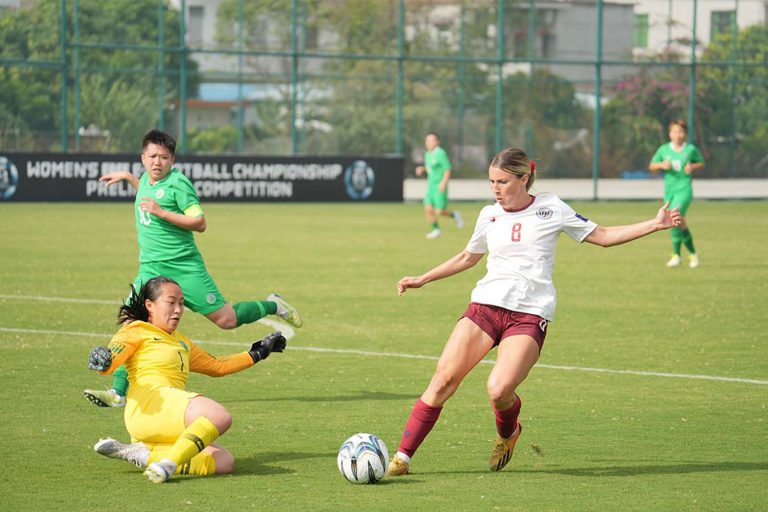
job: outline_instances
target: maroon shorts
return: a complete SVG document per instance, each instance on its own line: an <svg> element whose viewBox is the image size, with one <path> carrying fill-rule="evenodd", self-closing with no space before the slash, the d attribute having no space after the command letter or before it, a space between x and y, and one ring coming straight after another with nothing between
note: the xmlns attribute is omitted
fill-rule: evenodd
<svg viewBox="0 0 768 512"><path fill-rule="evenodd" d="M533 338L541 351L543 346L548 322L542 317L531 314L512 311L498 306L488 305L471 302L461 318L467 318L477 325L492 338L496 347L505 338L515 335L527 335Z"/></svg>

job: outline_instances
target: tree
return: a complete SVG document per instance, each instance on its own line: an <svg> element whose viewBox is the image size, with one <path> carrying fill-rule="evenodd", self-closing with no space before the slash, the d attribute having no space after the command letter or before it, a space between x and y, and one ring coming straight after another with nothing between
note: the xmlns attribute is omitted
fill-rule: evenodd
<svg viewBox="0 0 768 512"><path fill-rule="evenodd" d="M28 148L49 149L56 146L45 141L55 141L62 122L60 114L61 74L58 69L50 69L35 63L60 61L60 3L52 1L24 3L20 9L6 11L0 19L0 57L24 61L28 64L3 66L0 70L3 86L0 91L0 119L9 119L13 125L27 127L35 135ZM113 49L80 48L80 100L82 107L80 121L83 126L95 125L113 135L104 151L134 150L144 131L155 126L161 114L157 110L159 82L153 71L157 64L157 52L118 47ZM79 43L93 44L100 43L153 46L157 44L157 24L158 0L134 0L130 2L102 2L98 0L79 0ZM66 2L67 30L66 38L68 45L66 59L69 70L67 78L69 122L72 123L75 100L74 79L77 72L74 68L74 2ZM179 13L165 6L164 21L165 44L170 48L179 47L178 27ZM178 70L181 54L176 51L164 52L163 62L166 70ZM172 102L179 94L178 80L165 79L167 103ZM195 63L188 58L186 64L191 77L186 87L191 96L196 90ZM2 147L8 147L4 138ZM68 129L69 134L78 127Z"/></svg>
<svg viewBox="0 0 768 512"><path fill-rule="evenodd" d="M720 175L753 176L765 176L768 166L768 129L765 120L768 116L768 67L764 64L768 50L768 25L755 25L739 31L734 42L732 33L721 34L709 45L702 58L702 64L727 62L735 58L745 64L736 66L710 65L702 68L699 79L703 93L703 100L708 106L709 115L702 119L706 129L706 141L711 150L711 157L708 166Z"/></svg>

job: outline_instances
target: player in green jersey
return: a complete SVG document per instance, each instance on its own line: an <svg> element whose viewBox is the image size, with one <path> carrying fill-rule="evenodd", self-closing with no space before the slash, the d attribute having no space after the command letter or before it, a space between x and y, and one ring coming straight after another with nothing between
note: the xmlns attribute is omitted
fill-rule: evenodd
<svg viewBox="0 0 768 512"><path fill-rule="evenodd" d="M194 241L193 231L202 233L206 228L206 220L193 184L182 172L174 168L176 141L169 135L158 130L150 130L143 138L141 160L146 172L138 178L128 171L110 173L99 179L109 186L124 180L136 189L135 213L140 265L134 284L135 289L140 289L142 284L159 275L170 277L180 284L184 294L186 307L205 316L222 329L231 329L254 322L270 314L275 314L295 327L301 327L302 320L298 310L290 305L277 294L270 294L265 301L248 301L229 304L222 295L206 268L204 261ZM107 407L124 407L128 384L127 373L122 367L114 372L113 388L105 391L85 390L85 397L97 405Z"/></svg>
<svg viewBox="0 0 768 512"><path fill-rule="evenodd" d="M677 208L683 216L682 223L679 227L672 228L671 233L673 248L673 254L667 263L667 267L678 267L681 263L681 245L685 245L689 252L689 268L696 268L699 264L699 258L696 252L691 232L688 228L685 215L693 199L692 182L692 173L704 167L704 158L697 147L686 142L687 132L687 124L682 120L675 120L669 123L669 134L670 142L659 147L653 157L649 166L650 172L664 172L664 200L669 202L670 209Z"/></svg>
<svg viewBox="0 0 768 512"><path fill-rule="evenodd" d="M427 175L427 190L423 201L426 217L433 229L425 236L429 239L437 238L442 233L439 227L438 216L448 216L454 219L458 228L463 227L463 221L459 211L447 210L448 198L448 184L451 173L451 165L446 152L439 144L439 139L437 133L431 132L425 136L425 146L427 150L424 155L424 166L416 166L416 176L422 176L426 171Z"/></svg>

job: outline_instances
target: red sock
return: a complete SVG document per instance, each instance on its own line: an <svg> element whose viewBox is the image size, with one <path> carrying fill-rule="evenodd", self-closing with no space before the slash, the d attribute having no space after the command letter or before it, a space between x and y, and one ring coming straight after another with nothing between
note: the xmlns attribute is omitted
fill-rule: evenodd
<svg viewBox="0 0 768 512"><path fill-rule="evenodd" d="M413 408L405 427L398 450L411 458L415 452L434 426L440 414L442 407L433 407L426 404L419 398Z"/></svg>
<svg viewBox="0 0 768 512"><path fill-rule="evenodd" d="M516 394L513 406L504 410L499 410L492 404L496 420L496 427L499 435L504 438L509 438L514 432L517 426L518 419L521 408L521 398Z"/></svg>

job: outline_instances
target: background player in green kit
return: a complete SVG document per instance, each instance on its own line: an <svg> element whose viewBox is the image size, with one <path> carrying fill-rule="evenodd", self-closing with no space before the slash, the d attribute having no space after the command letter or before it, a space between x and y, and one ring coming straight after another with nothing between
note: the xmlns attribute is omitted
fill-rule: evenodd
<svg viewBox="0 0 768 512"><path fill-rule="evenodd" d="M427 150L424 155L424 166L416 166L416 176L421 176L426 170L427 176L427 190L423 201L427 220L431 224L432 230L425 236L429 239L434 239L442 234L437 220L440 215L452 217L455 221L458 228L463 227L463 221L458 211L447 210L448 198L448 184L451 173L451 165L446 152L439 144L439 139L436 133L430 131L425 138L425 146Z"/></svg>
<svg viewBox="0 0 768 512"><path fill-rule="evenodd" d="M133 285L137 291L143 283L156 276L167 276L178 282L184 293L186 307L205 316L222 329L232 329L244 324L252 323L270 314L275 314L295 327L301 327L302 321L298 311L273 292L265 301L251 301L228 304L210 275L194 240L193 231L202 232L206 229L206 220L193 184L182 172L174 168L176 141L169 135L158 130L150 130L143 138L141 159L146 172L139 178L127 171L117 172L102 176L99 180L109 185L125 180L136 189L135 212L140 265ZM120 407L124 405L128 385L127 372L122 367L114 372L113 389L103 391L85 390L85 397L97 405L107 407Z"/></svg>
<svg viewBox="0 0 768 512"><path fill-rule="evenodd" d="M704 167L704 158L697 147L686 142L687 132L687 124L681 120L675 120L669 123L669 134L670 142L659 147L653 157L649 166L649 170L655 172L660 171L664 173L664 200L669 202L669 209L678 208L683 217L681 226L672 228L671 233L673 248L673 255L667 263L667 267L677 267L681 264L680 250L683 243L689 251L689 268L696 268L699 264L699 260L693 241L692 234L688 228L685 215L693 199L692 184L692 173Z"/></svg>

